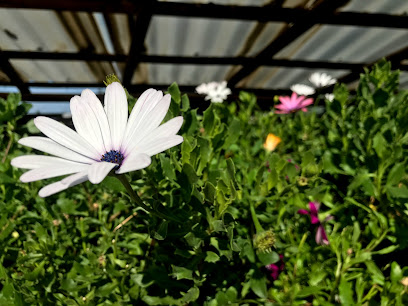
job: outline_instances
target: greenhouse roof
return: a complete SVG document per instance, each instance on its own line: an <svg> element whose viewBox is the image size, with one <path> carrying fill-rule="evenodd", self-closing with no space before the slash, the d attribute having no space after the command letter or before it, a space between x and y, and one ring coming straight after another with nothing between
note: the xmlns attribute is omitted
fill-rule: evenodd
<svg viewBox="0 0 408 306"><path fill-rule="evenodd" d="M0 4L1 29L0 34L0 90L3 94L14 91L21 91L24 100L37 102L33 111L47 113L54 112L61 113L68 110L67 102L73 94L79 94L84 87L91 88L99 94L104 92L103 80L107 74L116 73L130 93L138 95L148 87L165 89L173 82L177 82L183 92L191 93L190 98L197 106L205 101L195 93L195 87L204 82L227 80L234 95L242 88L256 93L262 105L270 105L274 95L289 92L289 88L293 83L306 82L312 72L325 72L352 86L364 68L384 57L392 61L393 67L402 70L401 83L403 87L408 87L408 47L408 2L404 0L383 1L345 0L338 1L328 0L315 1L287 0L268 1L264 0L248 0L178 1L103 1L89 0L49 1L2 0Z"/></svg>

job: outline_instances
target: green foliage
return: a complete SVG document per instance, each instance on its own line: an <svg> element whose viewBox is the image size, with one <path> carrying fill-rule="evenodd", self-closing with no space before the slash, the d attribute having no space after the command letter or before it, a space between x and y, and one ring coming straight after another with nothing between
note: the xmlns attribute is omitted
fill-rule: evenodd
<svg viewBox="0 0 408 306"><path fill-rule="evenodd" d="M165 121L180 115L185 119L180 132L184 139L182 144L153 157L150 167L128 174L131 185L153 213L148 213L133 203L118 180L109 176L99 186L87 182L45 199L36 195L45 182L21 183L18 179L22 172L10 166L10 159L34 151L16 144L21 137L38 132L33 124L23 118L30 105L20 103L19 95L10 95L7 100L0 100L0 135L1 139L0 192L0 305L134 305L304 305L308 303L315 305L407 305L408 268L405 256L408 231L408 177L406 173L408 150L408 91L398 90L398 72L391 71L389 63L381 62L362 75L357 91L351 95L344 85L336 85L334 102L319 101L306 112L283 115L258 110L255 95L241 91L238 101L227 104L212 104L201 114L191 109L187 95L181 94L175 82L167 89L173 98ZM318 245L315 240L317 226L311 225L309 217L296 213L300 209L308 209L308 201L320 202L319 218L328 235L329 246ZM269 132L283 139L274 152L266 152L262 146ZM268 232L268 253L256 249L253 242ZM281 269L276 281L265 267L272 264ZM129 109L137 101L129 95Z"/></svg>

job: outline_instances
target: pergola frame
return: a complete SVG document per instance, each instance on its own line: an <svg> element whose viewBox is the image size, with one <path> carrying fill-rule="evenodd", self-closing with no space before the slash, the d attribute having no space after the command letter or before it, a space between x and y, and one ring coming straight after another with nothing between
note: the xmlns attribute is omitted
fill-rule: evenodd
<svg viewBox="0 0 408 306"><path fill-rule="evenodd" d="M2 0L0 4L1 8L17 8L80 12L101 12L106 16L113 13L124 13L128 15L131 34L131 46L128 54L97 54L88 52L68 53L48 52L0 51L0 67L11 81L3 85L14 85L19 89L24 100L35 101L68 101L71 96L56 94L34 94L30 93L30 87L101 87L103 84L55 83L25 83L10 62L11 59L89 61L124 62L125 66L122 82L131 94L137 94L149 87L164 89L170 84L131 84L131 80L139 63L189 64L204 65L239 65L243 67L232 75L228 81L228 85L232 90L235 97L241 89L253 92L259 96L261 104L267 107L274 95L288 93L290 89L269 90L265 89L239 88L235 86L261 66L349 70L349 74L339 78L341 82L350 83L355 81L364 68L374 63L357 63L279 59L273 58L278 52L298 38L315 25L320 24L408 29L408 15L377 14L353 12L339 12L338 8L350 2L346 0L320 0L312 9L285 8L274 5L266 5L262 7L168 2L162 2L154 0L133 1L129 0L74 0L66 1L44 0ZM147 55L143 53L143 47L150 22L154 15L196 18L208 18L246 20L261 22L284 22L289 25L262 50L252 57L220 57ZM408 58L408 47L385 57L393 63L393 68L408 71L408 65L401 64L403 60ZM194 93L194 86L184 86L180 83L180 90L189 93L193 101L199 101L199 96Z"/></svg>

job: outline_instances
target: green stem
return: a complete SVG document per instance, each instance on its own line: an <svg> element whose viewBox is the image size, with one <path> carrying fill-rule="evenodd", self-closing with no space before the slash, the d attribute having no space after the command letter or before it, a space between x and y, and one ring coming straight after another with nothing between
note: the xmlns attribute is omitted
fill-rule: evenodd
<svg viewBox="0 0 408 306"><path fill-rule="evenodd" d="M9 141L6 148L2 161L2 163L5 163L7 157L11 147L13 140L14 136L13 138L13 134L11 134L10 137Z"/></svg>
<svg viewBox="0 0 408 306"><path fill-rule="evenodd" d="M250 203L250 209L251 215L256 231L257 234L264 232L264 230L261 225L256 215L256 214L253 203L251 201Z"/></svg>
<svg viewBox="0 0 408 306"><path fill-rule="evenodd" d="M144 203L140 197L134 191L130 184L126 178L125 175L119 175L115 176L123 185L127 191L132 200L138 205L151 214L161 218L168 219L172 219L167 216L159 212L153 210L145 204Z"/></svg>

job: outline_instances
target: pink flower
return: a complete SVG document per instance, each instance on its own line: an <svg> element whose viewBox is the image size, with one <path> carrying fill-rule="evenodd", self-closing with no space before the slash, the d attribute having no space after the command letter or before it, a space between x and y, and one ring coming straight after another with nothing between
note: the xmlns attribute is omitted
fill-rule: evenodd
<svg viewBox="0 0 408 306"><path fill-rule="evenodd" d="M302 110L303 112L307 112L307 110L306 106L310 105L314 102L312 98L307 98L304 96L299 96L294 92L293 92L291 97L287 96L280 96L279 99L281 103L281 104L275 106L276 110L275 113L280 114L286 114L298 111L298 110Z"/></svg>
<svg viewBox="0 0 408 306"><path fill-rule="evenodd" d="M265 266L266 269L269 273L270 271L269 276L274 280L276 280L281 272L284 270L285 265L283 259L283 255L279 255L280 259L280 261L275 264L270 264Z"/></svg>
<svg viewBox="0 0 408 306"><path fill-rule="evenodd" d="M309 202L309 210L302 209L298 210L298 213L304 215L309 215L311 219L311 224L317 224L318 226L316 233L315 239L317 244L322 245L329 245L329 241L323 225L320 221L318 217L318 212L320 207L320 203L314 202ZM329 220L333 219L333 216L327 216L324 221L325 222Z"/></svg>

